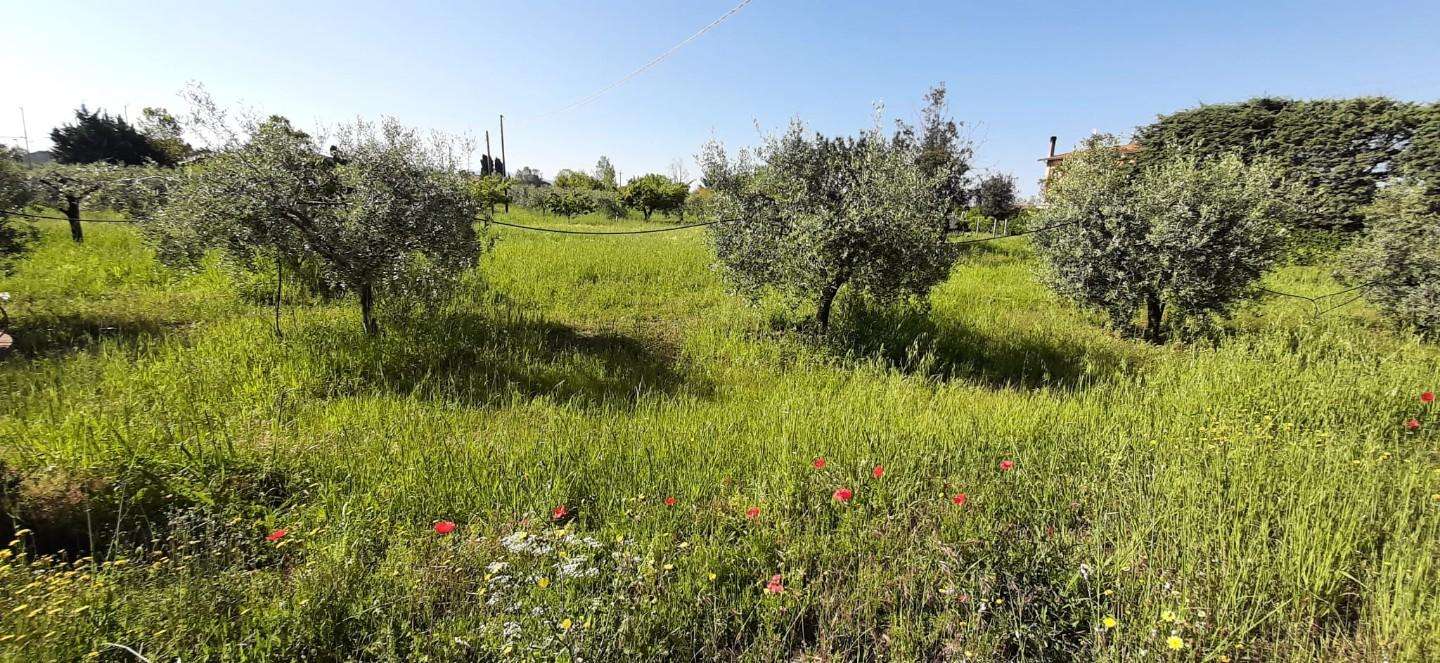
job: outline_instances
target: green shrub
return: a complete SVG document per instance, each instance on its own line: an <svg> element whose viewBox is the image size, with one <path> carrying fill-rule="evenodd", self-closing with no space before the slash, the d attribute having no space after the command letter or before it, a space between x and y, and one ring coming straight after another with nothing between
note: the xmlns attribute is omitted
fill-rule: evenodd
<svg viewBox="0 0 1440 663"><path fill-rule="evenodd" d="M1440 333L1440 211L1422 184L1411 182L1386 188L1367 210L1367 234L1346 254L1343 272L1351 284L1362 285L1367 298L1398 324L1411 327L1423 335L1433 337Z"/></svg>

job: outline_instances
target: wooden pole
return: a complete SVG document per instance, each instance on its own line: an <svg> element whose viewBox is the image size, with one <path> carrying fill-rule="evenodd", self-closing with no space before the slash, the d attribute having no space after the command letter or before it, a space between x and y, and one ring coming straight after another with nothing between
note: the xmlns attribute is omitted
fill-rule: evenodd
<svg viewBox="0 0 1440 663"><path fill-rule="evenodd" d="M502 155L501 160L504 167L503 178L508 180L508 174L509 164L506 155L504 125L504 117L502 113L499 116L500 138ZM504 205L505 213L509 213L508 193Z"/></svg>

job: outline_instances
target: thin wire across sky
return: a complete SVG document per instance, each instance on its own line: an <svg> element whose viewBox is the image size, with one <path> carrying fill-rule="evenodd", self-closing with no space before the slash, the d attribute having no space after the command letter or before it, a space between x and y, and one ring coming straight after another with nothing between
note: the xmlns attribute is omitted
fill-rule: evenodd
<svg viewBox="0 0 1440 663"><path fill-rule="evenodd" d="M685 46L721 24L750 4L753 0L743 0L720 17L625 76L592 93L556 110L536 116L535 119L548 117L560 114L590 103L664 61Z"/></svg>

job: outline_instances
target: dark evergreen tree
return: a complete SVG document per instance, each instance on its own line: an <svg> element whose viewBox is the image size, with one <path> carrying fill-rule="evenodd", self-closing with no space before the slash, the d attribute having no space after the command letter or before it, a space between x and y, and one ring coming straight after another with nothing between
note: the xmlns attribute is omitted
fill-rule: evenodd
<svg viewBox="0 0 1440 663"><path fill-rule="evenodd" d="M1258 98L1238 103L1206 105L1159 117L1158 121L1137 130L1136 139L1145 147L1140 160L1153 164L1178 151L1197 151L1201 157L1237 154L1249 163L1262 158L1277 162L1291 180L1301 184L1308 193L1305 227L1356 230L1364 226L1363 208L1373 201L1379 185L1396 172L1393 166L1420 123L1422 106L1381 97L1347 99L1297 100L1278 98Z"/></svg>
<svg viewBox="0 0 1440 663"><path fill-rule="evenodd" d="M75 112L76 122L51 131L52 151L56 162L72 164L94 163L101 162L126 165L141 165L151 162L165 166L175 166L175 159L169 153L156 147L138 130L120 117L113 117L101 111L90 112L83 105Z"/></svg>
<svg viewBox="0 0 1440 663"><path fill-rule="evenodd" d="M493 165L491 157L488 155L481 155L481 177L490 176L493 172Z"/></svg>

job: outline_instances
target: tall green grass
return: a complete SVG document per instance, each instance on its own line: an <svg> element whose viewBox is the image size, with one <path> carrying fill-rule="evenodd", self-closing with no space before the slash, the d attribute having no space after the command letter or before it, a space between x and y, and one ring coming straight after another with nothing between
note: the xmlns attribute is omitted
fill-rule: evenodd
<svg viewBox="0 0 1440 663"><path fill-rule="evenodd" d="M844 328L826 344L782 332L791 315L774 303L751 306L725 293L700 229L631 237L576 237L497 228L498 242L462 303L431 319L396 322L375 340L362 335L353 302L284 308L285 340L274 339L269 310L240 300L224 269L177 275L157 265L129 227L95 226L76 247L58 224L0 288L11 292L19 353L0 362L0 452L8 477L4 505L22 532L0 562L0 655L9 660L128 659L120 644L154 660L789 659L799 657L917 660L1426 660L1440 656L1440 416L1416 396L1440 385L1440 351L1386 331L1360 303L1316 318L1307 302L1270 298L1240 312L1233 333L1213 343L1154 348L1115 338L1035 284L1036 261L1022 238L971 251L921 311L847 304ZM1294 267L1270 277L1272 288L1317 294L1335 288L1322 267ZM632 228L642 224L580 218L563 227ZM459 524L448 537L430 529L440 519ZM520 224L558 223L517 211ZM854 490L849 503L831 498L838 487ZM784 592L764 591L778 573Z"/></svg>

